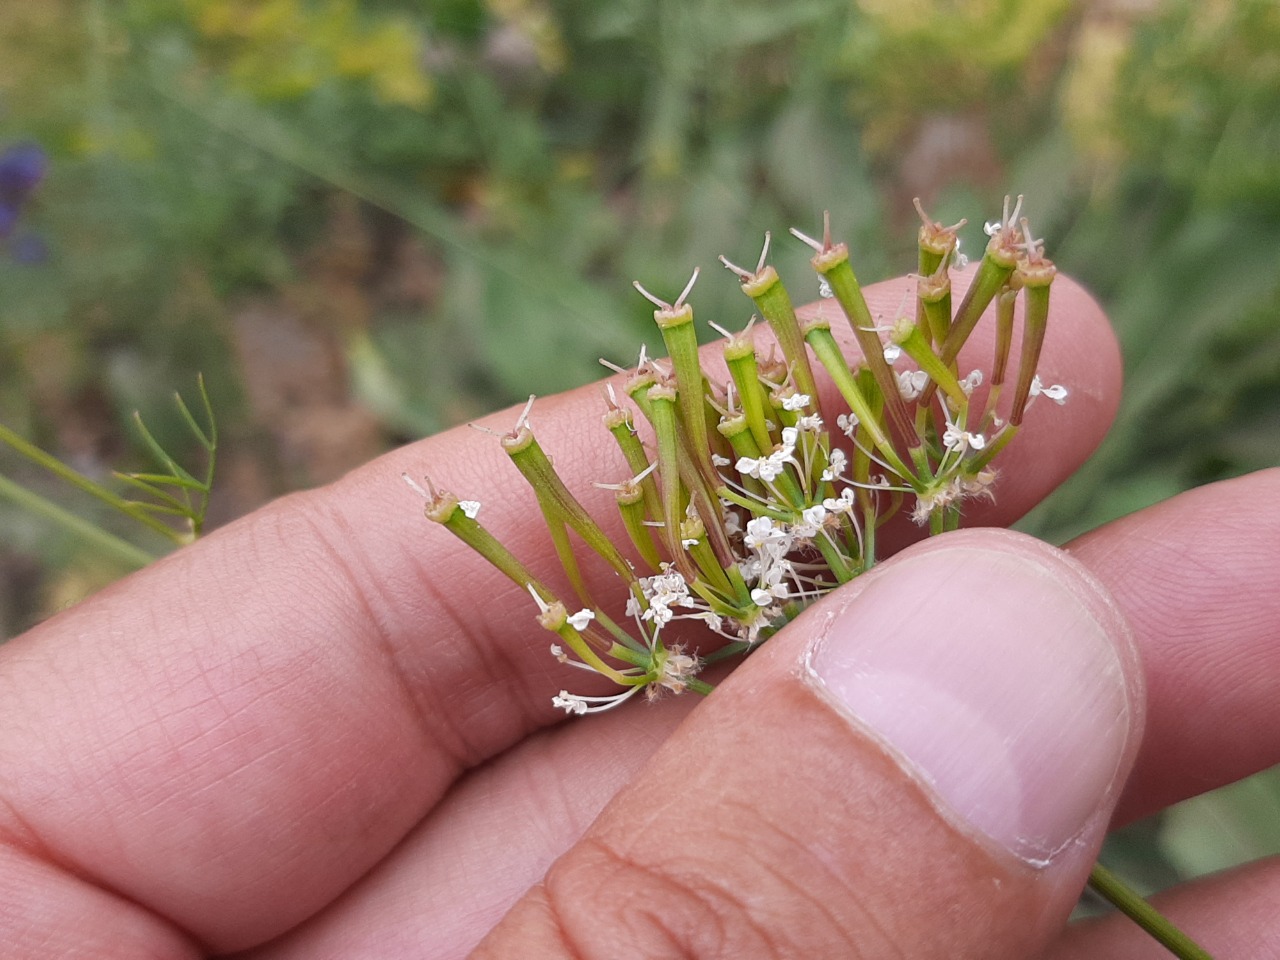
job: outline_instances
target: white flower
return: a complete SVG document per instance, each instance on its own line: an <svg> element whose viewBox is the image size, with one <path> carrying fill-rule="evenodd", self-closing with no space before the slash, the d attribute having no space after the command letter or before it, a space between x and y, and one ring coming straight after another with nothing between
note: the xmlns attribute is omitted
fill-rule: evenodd
<svg viewBox="0 0 1280 960"><path fill-rule="evenodd" d="M985 222L983 229L985 234L990 237L994 235L1004 227L1003 222L997 220L997 221Z"/></svg>
<svg viewBox="0 0 1280 960"><path fill-rule="evenodd" d="M758 549L786 535L774 528L774 521L768 517L757 517L748 522L746 534L744 540L745 545L753 549Z"/></svg>
<svg viewBox="0 0 1280 960"><path fill-rule="evenodd" d="M984 382L984 375L980 369L974 369L968 374L960 384L961 388L966 395L971 395L974 389L979 386Z"/></svg>
<svg viewBox="0 0 1280 960"><path fill-rule="evenodd" d="M761 480L767 482L771 482L775 480L782 474L784 467L782 460L772 455L761 462L758 475Z"/></svg>
<svg viewBox="0 0 1280 960"><path fill-rule="evenodd" d="M585 696L570 694L567 690L563 690L551 700L554 707L565 710L569 715L580 715L603 712L615 708L636 694L643 686L636 684L621 693L610 696Z"/></svg>
<svg viewBox="0 0 1280 960"><path fill-rule="evenodd" d="M475 519L480 509L481 505L480 501L470 500L460 500L457 505L463 512L466 517L470 519Z"/></svg>
<svg viewBox="0 0 1280 960"><path fill-rule="evenodd" d="M898 373L897 377L899 393L906 402L918 398L930 381L928 374L922 370L906 371Z"/></svg>
<svg viewBox="0 0 1280 960"><path fill-rule="evenodd" d="M735 468L739 473L748 476L767 482L771 482L780 476L784 468L783 462L771 456L760 458L741 457L736 463Z"/></svg>
<svg viewBox="0 0 1280 960"><path fill-rule="evenodd" d="M825 278L820 278L819 285L819 296L823 299L831 299L834 295L829 283Z"/></svg>
<svg viewBox="0 0 1280 960"><path fill-rule="evenodd" d="M883 348L883 354L885 361L891 365L895 363L902 355L902 350L900 346L894 343L888 343Z"/></svg>
<svg viewBox="0 0 1280 960"><path fill-rule="evenodd" d="M569 715L585 715L588 711L588 705L582 698L569 694L567 690L562 690L558 696L552 698L552 703L554 707L565 710Z"/></svg>
<svg viewBox="0 0 1280 960"><path fill-rule="evenodd" d="M820 415L815 413L798 418L796 426L799 430L812 433L816 433L822 429L823 425L823 421Z"/></svg>
<svg viewBox="0 0 1280 960"><path fill-rule="evenodd" d="M662 573L642 581L642 588L651 599L657 602L670 604L679 602L688 598L688 587L684 577L677 571L669 568Z"/></svg>
<svg viewBox="0 0 1280 960"><path fill-rule="evenodd" d="M767 456L759 458L743 457L738 460L735 466L739 473L759 479L765 482L771 482L781 475L787 462L793 462L793 456L798 436L798 429L794 427L785 427L782 431L782 443L780 448Z"/></svg>
<svg viewBox="0 0 1280 960"><path fill-rule="evenodd" d="M578 631L586 629L591 620L595 619L595 613L588 608L584 608L567 617L568 624Z"/></svg>
<svg viewBox="0 0 1280 960"><path fill-rule="evenodd" d="M788 598L789 592L787 587L778 576L774 582L764 587L753 588L750 592L751 600L757 606L763 608L770 606L777 600L784 600Z"/></svg>
<svg viewBox="0 0 1280 960"><path fill-rule="evenodd" d="M856 415L851 412L847 414L841 414L837 416L837 425L844 434L852 438L854 432L859 422Z"/></svg>
<svg viewBox="0 0 1280 960"><path fill-rule="evenodd" d="M688 586L683 576L677 571L668 568L664 573L640 580L641 589L649 601L649 607L640 616L642 620L650 621L660 628L668 623L674 616L671 607L691 605Z"/></svg>
<svg viewBox="0 0 1280 960"><path fill-rule="evenodd" d="M828 466L821 475L821 480L829 482L838 479L843 473L847 467L847 458L845 452L839 449L833 449L829 455Z"/></svg>
<svg viewBox="0 0 1280 960"><path fill-rule="evenodd" d="M799 516L803 516L805 524L812 524L815 526L822 526L822 521L826 520L827 516L827 508L822 506L820 503L816 503L811 507L806 507L804 512Z"/></svg>
<svg viewBox="0 0 1280 960"><path fill-rule="evenodd" d="M731 465L733 461L730 459L714 453L711 456L712 464L717 467L723 467Z"/></svg>
<svg viewBox="0 0 1280 960"><path fill-rule="evenodd" d="M670 622L674 615L673 611L667 605L655 602L651 602L650 608L643 613L642 619L652 622L656 627L661 628Z"/></svg>
<svg viewBox="0 0 1280 960"><path fill-rule="evenodd" d="M1053 401L1058 405L1064 405L1069 394L1068 388L1060 384L1054 384L1047 387L1043 386L1039 376L1034 376L1032 382L1029 393L1031 397L1042 395Z"/></svg>
<svg viewBox="0 0 1280 960"><path fill-rule="evenodd" d="M816 536L822 527L826 517L826 508L820 504L802 510L800 522L792 525L791 532L795 537L810 538Z"/></svg>
<svg viewBox="0 0 1280 960"><path fill-rule="evenodd" d="M811 399L809 395L797 393L783 399L782 404L783 409L789 411L798 411L803 410L809 404Z"/></svg>
<svg viewBox="0 0 1280 960"><path fill-rule="evenodd" d="M967 449L982 450L986 444L986 438L981 434L975 434L967 431L963 431L953 424L949 424L941 440L945 448L951 451L963 452Z"/></svg>
<svg viewBox="0 0 1280 960"><path fill-rule="evenodd" d="M822 506L828 511L834 513L852 513L855 506L855 490L851 487L845 487L838 498L825 498Z"/></svg>
<svg viewBox="0 0 1280 960"><path fill-rule="evenodd" d="M788 587L783 581L784 577L793 574L792 565L787 561L779 559L774 562L762 566L756 586L751 592L753 602L760 607L768 606L775 599L786 599L789 595Z"/></svg>

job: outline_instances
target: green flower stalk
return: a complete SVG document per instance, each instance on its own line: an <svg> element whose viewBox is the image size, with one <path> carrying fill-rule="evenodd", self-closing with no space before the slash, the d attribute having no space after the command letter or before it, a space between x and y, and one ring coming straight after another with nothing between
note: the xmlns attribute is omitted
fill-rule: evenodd
<svg viewBox="0 0 1280 960"><path fill-rule="evenodd" d="M816 251L811 263L816 271L822 276L845 315L863 354L863 361L871 371L884 399L890 425L902 437L913 437L913 427L904 402L898 391L894 375L883 355L883 346L858 281L850 263L848 247L842 243L832 243L829 216L824 214L823 238L820 243L792 228L792 233Z"/></svg>
<svg viewBox="0 0 1280 960"><path fill-rule="evenodd" d="M1011 426L1020 426L1036 377L1036 370L1048 322L1049 288L1056 274L1056 267L1040 254L1041 241L1032 240L1025 218L1022 222L1025 236L1026 257L1018 262L1014 277L1015 283L1026 292L1025 320L1018 380L1015 390L1009 422Z"/></svg>
<svg viewBox="0 0 1280 960"><path fill-rule="evenodd" d="M688 448L699 471L708 482L715 484L715 472L710 460L711 453L705 408L706 389L698 355L698 345L693 323L693 310L685 301L697 280L699 272L696 268L685 288L674 304L667 303L649 293L638 282L634 284L637 290L658 308L654 313L654 319L661 332L672 364L678 402L679 420L689 439Z"/></svg>
<svg viewBox="0 0 1280 960"><path fill-rule="evenodd" d="M918 235L918 276L923 277L933 275L943 267L945 261L959 251L958 231L969 222L964 218L950 226L944 226L939 222L933 221L924 209L918 197L913 202L914 207L922 222Z"/></svg>
<svg viewBox="0 0 1280 960"><path fill-rule="evenodd" d="M722 264L739 278L743 290L753 301L768 323L792 368L792 373L799 391L817 397L816 382L805 350L799 322L791 299L774 268L766 263L772 236L766 231L763 247L755 271L748 271L735 265L723 256L719 258Z"/></svg>

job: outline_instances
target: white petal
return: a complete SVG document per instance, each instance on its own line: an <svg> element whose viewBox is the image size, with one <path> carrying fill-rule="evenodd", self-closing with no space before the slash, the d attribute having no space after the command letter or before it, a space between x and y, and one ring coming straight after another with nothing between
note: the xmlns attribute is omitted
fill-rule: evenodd
<svg viewBox="0 0 1280 960"><path fill-rule="evenodd" d="M567 617L567 622L576 630L580 631L586 629L591 620L595 619L595 614L589 609L584 608L573 614Z"/></svg>
<svg viewBox="0 0 1280 960"><path fill-rule="evenodd" d="M803 409L809 404L811 399L809 395L803 394L795 394L784 399L782 403L783 409L789 411L798 411Z"/></svg>

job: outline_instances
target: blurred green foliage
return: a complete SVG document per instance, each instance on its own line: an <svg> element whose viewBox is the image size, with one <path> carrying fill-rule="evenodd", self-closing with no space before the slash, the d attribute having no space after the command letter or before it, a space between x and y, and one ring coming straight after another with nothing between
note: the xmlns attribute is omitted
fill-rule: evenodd
<svg viewBox="0 0 1280 960"><path fill-rule="evenodd" d="M1126 358L1127 392L1120 418L1099 455L1031 519L1031 530L1058 540L1201 483L1275 465L1280 461L1280 57L1280 7L1268 0L1170 1L1131 34L1131 44L1113 64L1105 99L1086 82L1063 101L1070 123L1073 111L1087 135L1073 147L1094 162L1091 181L1067 196L1047 233L1058 238L1055 259L1088 282L1105 304L1120 334ZM1115 49L1114 38L1095 38L1096 46Z"/></svg>
<svg viewBox="0 0 1280 960"><path fill-rule="evenodd" d="M390 444L442 428L499 405L594 379L599 355L625 363L651 334L648 306L630 290L630 279L673 296L694 264L712 269L717 253L751 261L764 229L814 228L829 208L864 280L881 278L913 264L913 194L942 219L997 209L1003 193L1027 193L1034 225L1059 265L1091 285L1115 321L1125 349L1129 390L1114 433L1093 461L1023 524L1054 541L1197 484L1275 464L1280 453L1280 12L1274 0L1166 0L1147 3L914 0L736 0L182 0L50 0L8 6L0 24L0 146L35 141L50 156L50 171L22 215L48 254L32 263L0 245L0 420L93 477L144 466L145 448L128 424L135 408L182 462L199 462L169 399L203 371L223 426L222 479L209 516L225 520L290 487L326 480ZM107 561L18 508L0 502L0 634L8 634L117 574ZM748 319L735 284L705 277L696 294L700 315L733 325ZM1195 842L1197 815L1180 814L1173 833L1149 825L1182 870L1209 864ZM0 472L114 526L1 449ZM803 250L779 244L783 276L805 277ZM1254 834L1241 843L1256 854L1276 838ZM980 224L972 224L965 247L981 249ZM1174 875L1165 859L1151 868L1155 881Z"/></svg>

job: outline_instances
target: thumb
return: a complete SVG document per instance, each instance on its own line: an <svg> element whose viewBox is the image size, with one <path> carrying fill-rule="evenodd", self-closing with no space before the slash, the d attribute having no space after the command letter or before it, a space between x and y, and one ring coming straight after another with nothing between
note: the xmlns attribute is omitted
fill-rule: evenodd
<svg viewBox="0 0 1280 960"><path fill-rule="evenodd" d="M1065 921L1084 882L1139 741L1144 695L1136 654L1125 623L1100 586L1068 556L1019 534L984 530L950 534L910 549L810 609L749 660L685 721L632 785L620 793L583 837L516 906L478 950L479 957L657 958L1027 957L1038 953ZM625 743L600 743L600 751L625 750Z"/></svg>

